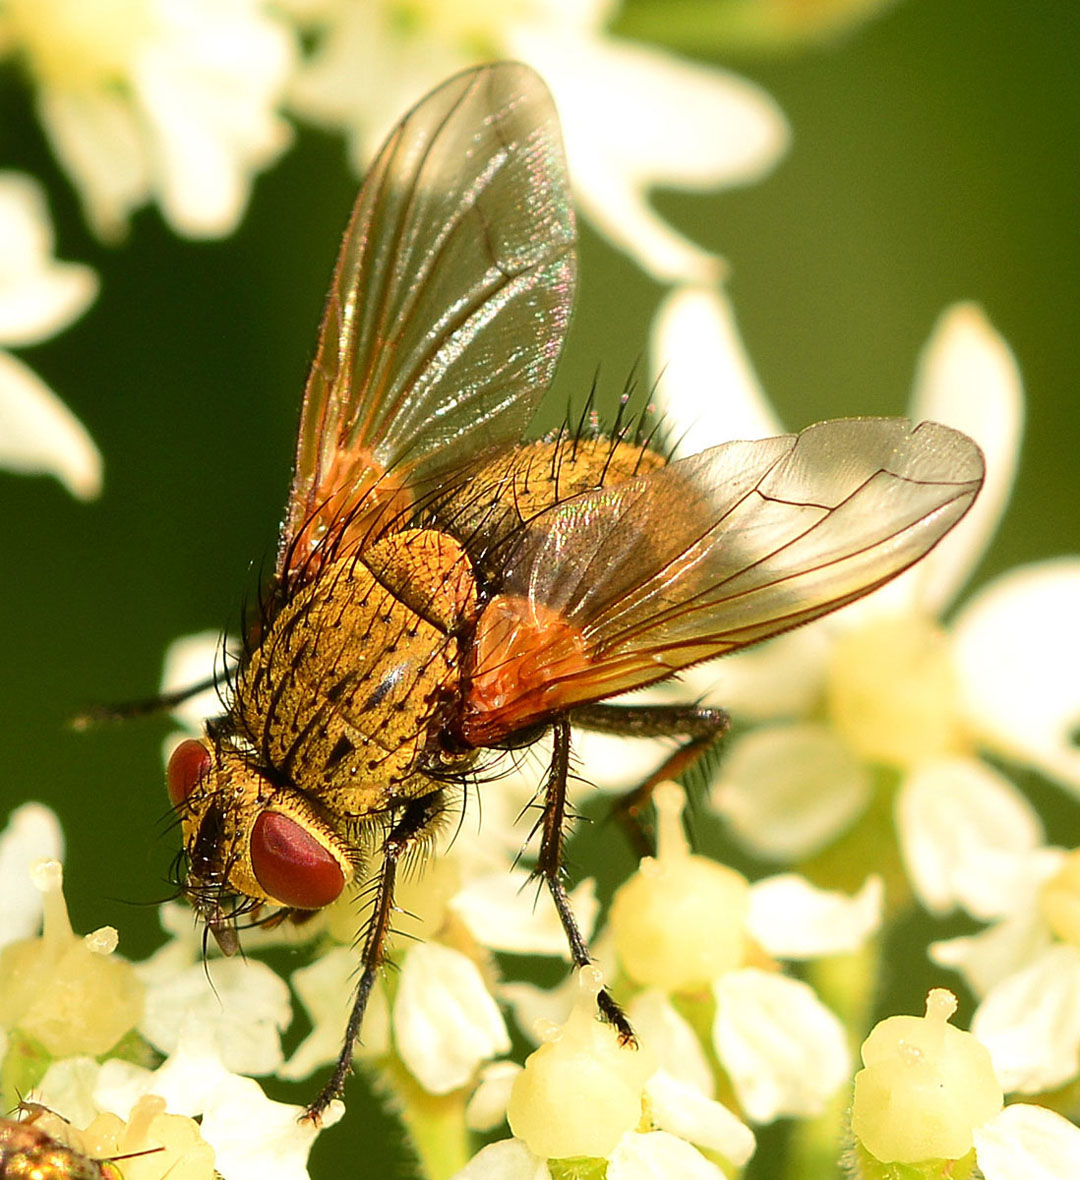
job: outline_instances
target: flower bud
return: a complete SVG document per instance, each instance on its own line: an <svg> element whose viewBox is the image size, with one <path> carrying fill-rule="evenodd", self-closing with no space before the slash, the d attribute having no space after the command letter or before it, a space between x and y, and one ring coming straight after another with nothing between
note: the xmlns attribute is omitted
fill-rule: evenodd
<svg viewBox="0 0 1080 1180"><path fill-rule="evenodd" d="M44 924L42 937L10 944L0 956L0 1027L19 1030L39 1042L53 1059L83 1054L95 1056L105 1053L137 1023L142 1014L144 989L131 964L111 954L118 942L115 930L106 926L81 939L72 932L62 890L62 867L58 861L45 860L32 868L33 883L44 894Z"/></svg>
<svg viewBox="0 0 1080 1180"><path fill-rule="evenodd" d="M986 1048L972 1035L947 1023L957 1007L954 995L943 989L932 989L928 996L925 1017L895 1016L878 1023L861 1048L865 1068L856 1073L851 1121L853 1132L867 1150L881 1162L911 1163L939 1159L960 1159L973 1148L973 1131L1002 1109L1003 1097Z"/></svg>
<svg viewBox="0 0 1080 1180"><path fill-rule="evenodd" d="M655 1061L643 1049L620 1045L615 1029L597 1019L596 998L603 983L598 969L589 966L579 972L580 994L563 1028L550 1030L543 1045L530 1055L514 1083L506 1112L511 1131L537 1156L547 1159L571 1157L607 1157L625 1133L636 1128L642 1116L642 1093L646 1081L655 1069Z"/></svg>
<svg viewBox="0 0 1080 1180"><path fill-rule="evenodd" d="M683 991L706 986L709 982L742 965L747 950L746 925L749 909L749 885L742 875L708 858L690 854L681 826L684 793L674 783L657 786L653 799L658 813L658 856L643 858L638 871L617 890L611 906L610 920L621 965L636 982L668 991Z"/></svg>

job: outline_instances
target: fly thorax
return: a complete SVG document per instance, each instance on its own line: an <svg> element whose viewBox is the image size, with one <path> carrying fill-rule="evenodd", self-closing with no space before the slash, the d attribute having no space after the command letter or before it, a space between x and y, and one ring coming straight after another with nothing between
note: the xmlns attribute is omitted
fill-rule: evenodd
<svg viewBox="0 0 1080 1180"><path fill-rule="evenodd" d="M417 782L416 768L440 705L453 693L458 677L458 642L415 612L357 561L347 560L330 565L281 609L246 667L238 685L232 711L236 728L285 782L290 782L348 823L384 810L393 799L430 790L425 779Z"/></svg>

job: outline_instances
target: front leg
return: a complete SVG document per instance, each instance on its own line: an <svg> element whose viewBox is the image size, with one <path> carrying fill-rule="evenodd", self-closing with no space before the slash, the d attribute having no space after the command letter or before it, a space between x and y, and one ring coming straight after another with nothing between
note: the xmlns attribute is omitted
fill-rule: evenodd
<svg viewBox="0 0 1080 1180"><path fill-rule="evenodd" d="M562 859L570 753L570 722L564 714L555 721L552 760L544 787L543 811L541 821L541 840L536 872L544 879L551 894L568 942L573 963L577 968L588 966L592 960L585 940L579 928L563 883L563 868ZM597 1004L603 1017L616 1028L621 1044L636 1044L636 1039L632 1027L624 1012L605 987L598 993Z"/></svg>
<svg viewBox="0 0 1080 1180"><path fill-rule="evenodd" d="M331 1076L303 1117L318 1125L327 1106L342 1095L345 1081L352 1069L352 1059L361 1030L367 1005L379 971L385 960L386 946L391 927L397 867L401 858L425 836L444 806L443 790L407 801L399 818L387 834L383 846L383 862L377 885L373 909L366 932L362 955L362 970L341 1051Z"/></svg>

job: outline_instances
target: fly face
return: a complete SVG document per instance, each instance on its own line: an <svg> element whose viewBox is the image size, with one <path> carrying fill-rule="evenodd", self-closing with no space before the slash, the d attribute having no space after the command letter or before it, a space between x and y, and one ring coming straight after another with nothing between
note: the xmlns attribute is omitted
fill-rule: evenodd
<svg viewBox="0 0 1080 1180"><path fill-rule="evenodd" d="M342 1052L330 1080L308 1111L313 1119L342 1091L367 1000L386 954L398 862L425 843L484 750L517 747L547 728L554 731L552 763L541 789L537 872L548 886L577 967L591 961L561 881L572 721L609 733L680 736L685 741L632 798L640 806L655 783L686 768L727 726L722 711L691 706L614 706L603 701L824 615L892 579L931 549L966 512L982 484L982 456L970 439L941 425L872 418L819 423L797 435L729 443L672 463L617 428L611 439L586 431L529 443L520 441L556 367L570 317L576 276L575 227L559 127L551 95L528 66L502 63L464 72L432 92L396 125L365 178L340 251L303 405L294 472L272 584L223 717L204 741L182 743L169 765L169 791L183 824L190 896L216 936L235 947L234 916L265 905L310 912L332 902L371 863L372 904L360 942L362 970ZM599 1006L627 1041L634 1035L617 1004L602 990Z"/></svg>
<svg viewBox="0 0 1080 1180"><path fill-rule="evenodd" d="M170 757L167 776L170 799L181 819L187 868L184 890L226 954L236 950L235 918L263 905L291 909L318 909L337 899L356 868L338 836L298 791L276 786L252 765L251 757L225 744L185 739Z"/></svg>

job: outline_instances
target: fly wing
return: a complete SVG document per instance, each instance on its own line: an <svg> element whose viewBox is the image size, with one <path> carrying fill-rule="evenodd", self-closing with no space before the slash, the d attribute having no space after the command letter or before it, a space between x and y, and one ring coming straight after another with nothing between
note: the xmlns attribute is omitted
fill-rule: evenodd
<svg viewBox="0 0 1080 1180"><path fill-rule="evenodd" d="M963 434L935 423L910 424L899 419L852 419L820 423L796 435L722 445L618 485L574 498L536 516L505 555L503 586L481 618L466 734L486 742L567 708L651 683L689 665L765 639L857 599L900 573L930 550L968 510L983 481L983 460L979 448Z"/></svg>
<svg viewBox="0 0 1080 1180"><path fill-rule="evenodd" d="M346 550L379 526L380 508L400 512L459 473L516 443L555 371L572 305L575 279L575 229L559 125L551 95L527 65L502 63L465 72L435 90L397 124L372 165L360 193L340 252L304 400L294 475L278 558L278 576L301 581L318 567L320 553Z"/></svg>

